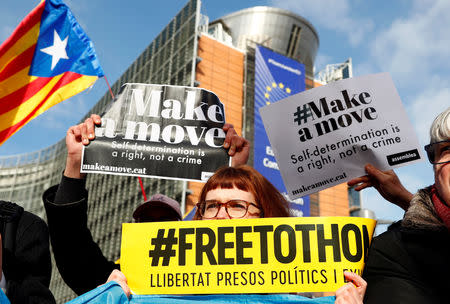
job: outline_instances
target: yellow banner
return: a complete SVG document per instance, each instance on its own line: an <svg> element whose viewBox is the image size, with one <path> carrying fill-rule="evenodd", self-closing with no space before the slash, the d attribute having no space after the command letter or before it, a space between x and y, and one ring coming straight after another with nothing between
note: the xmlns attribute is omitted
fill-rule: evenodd
<svg viewBox="0 0 450 304"><path fill-rule="evenodd" d="M350 271L361 274L376 222L370 219L350 217L304 217L302 218L277 218L146 223L123 224L121 251L121 270L126 276L131 290L136 294L198 294L311 292L334 291L344 284L343 271Z"/></svg>

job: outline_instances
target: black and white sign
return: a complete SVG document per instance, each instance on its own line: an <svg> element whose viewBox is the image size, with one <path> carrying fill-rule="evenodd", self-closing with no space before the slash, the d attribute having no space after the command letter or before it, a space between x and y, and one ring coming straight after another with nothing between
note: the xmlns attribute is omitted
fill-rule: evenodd
<svg viewBox="0 0 450 304"><path fill-rule="evenodd" d="M96 139L84 148L81 172L90 173L98 173L191 180L207 180L217 168L229 164L230 159L226 151L222 146L226 135L222 128L225 122L224 108L222 104L214 93L199 88L163 85L139 84L125 84L109 110L102 117L102 126L96 128Z"/></svg>

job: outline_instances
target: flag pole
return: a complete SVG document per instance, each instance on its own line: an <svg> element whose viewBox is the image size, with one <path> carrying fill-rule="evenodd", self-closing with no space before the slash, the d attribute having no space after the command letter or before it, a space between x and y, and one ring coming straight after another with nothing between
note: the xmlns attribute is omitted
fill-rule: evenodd
<svg viewBox="0 0 450 304"><path fill-rule="evenodd" d="M147 197L145 191L142 179L141 177L138 177L139 182L141 189L142 194L145 202L146 200L147 202ZM113 93L109 83L105 74L103 77L104 78L109 90L111 96L114 100L115 97Z"/></svg>
<svg viewBox="0 0 450 304"><path fill-rule="evenodd" d="M104 78L110 93L111 97L114 99L115 97L113 93L109 83L107 79L106 75L103 76Z"/></svg>

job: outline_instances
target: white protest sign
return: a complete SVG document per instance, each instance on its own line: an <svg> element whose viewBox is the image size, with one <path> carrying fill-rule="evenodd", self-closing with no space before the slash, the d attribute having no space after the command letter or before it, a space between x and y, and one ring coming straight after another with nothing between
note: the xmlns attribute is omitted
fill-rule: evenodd
<svg viewBox="0 0 450 304"><path fill-rule="evenodd" d="M392 80L387 72L342 80L294 95L276 103L261 108L260 113L290 198L294 199L335 185L365 174L364 165L370 163L383 170L417 162L424 159L413 128L408 119Z"/></svg>

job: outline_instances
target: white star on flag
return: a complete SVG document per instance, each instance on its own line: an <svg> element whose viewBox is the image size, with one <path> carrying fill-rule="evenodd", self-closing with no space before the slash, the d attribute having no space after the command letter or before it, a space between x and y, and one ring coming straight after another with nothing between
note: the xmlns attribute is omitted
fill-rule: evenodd
<svg viewBox="0 0 450 304"><path fill-rule="evenodd" d="M41 51L53 57L52 58L51 70L53 70L57 63L58 63L60 59L69 59L66 52L66 48L68 40L68 36L63 40L62 41L55 29L54 32L54 38L53 45L49 47L41 49Z"/></svg>

